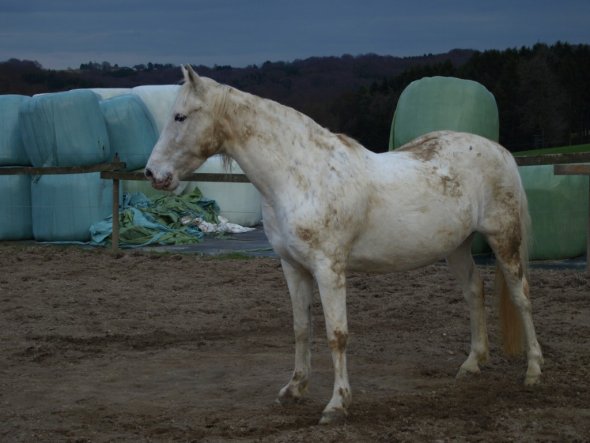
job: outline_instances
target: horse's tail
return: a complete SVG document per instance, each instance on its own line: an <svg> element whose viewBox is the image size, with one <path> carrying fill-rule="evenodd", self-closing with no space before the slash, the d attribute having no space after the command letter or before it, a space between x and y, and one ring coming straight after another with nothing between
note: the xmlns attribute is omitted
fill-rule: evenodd
<svg viewBox="0 0 590 443"><path fill-rule="evenodd" d="M497 262L496 267L496 272L495 289L499 305L499 314L503 343L503 348L505 353L510 356L514 356L522 354L524 350L524 329L521 316L510 295L503 271ZM520 262L524 278L524 285L523 289L526 297L529 297L528 278L528 263L530 240L530 232L531 220L529 215L527 198L521 182L520 184L520 233L521 243L519 249Z"/></svg>

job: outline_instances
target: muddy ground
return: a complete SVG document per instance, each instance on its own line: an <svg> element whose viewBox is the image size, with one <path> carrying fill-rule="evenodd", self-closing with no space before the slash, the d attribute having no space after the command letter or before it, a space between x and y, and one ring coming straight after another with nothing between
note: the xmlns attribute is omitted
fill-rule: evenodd
<svg viewBox="0 0 590 443"><path fill-rule="evenodd" d="M469 344L467 308L444 263L407 273L376 276L353 274L348 280L350 332L349 367L354 399L346 425L324 427L316 424L332 390L332 373L319 302L315 302L314 372L306 401L288 408L275 404L276 392L288 381L292 368L293 344L290 302L277 258L205 258L187 254L124 252L114 255L107 251L66 247L0 244L0 442L62 441L91 442L193 441L332 442L429 441L584 441L590 440L590 278L581 270L532 269L531 287L536 325L546 361L542 384L532 389L523 387L524 359L508 360L501 355L493 295L487 300L492 359L479 376L457 382L453 378L466 353ZM492 294L493 268L483 267L487 294Z"/></svg>

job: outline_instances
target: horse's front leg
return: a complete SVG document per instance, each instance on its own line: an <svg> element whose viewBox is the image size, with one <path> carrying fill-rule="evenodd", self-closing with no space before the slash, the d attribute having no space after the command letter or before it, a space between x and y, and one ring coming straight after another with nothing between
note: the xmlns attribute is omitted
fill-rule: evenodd
<svg viewBox="0 0 590 443"><path fill-rule="evenodd" d="M310 344L312 333L311 308L313 285L313 277L309 272L292 266L284 260L281 263L288 287L292 303L293 315L293 324L295 336L295 364L293 373L290 382L279 391L278 401L283 405L300 400L307 389L311 368L311 357Z"/></svg>
<svg viewBox="0 0 590 443"><path fill-rule="evenodd" d="M327 267L315 273L318 285L326 323L328 341L332 356L335 377L332 397L322 414L320 424L325 424L343 421L348 414L348 408L352 399L347 370L346 351L348 336L348 331L346 309L346 281L343 266L331 265L328 271Z"/></svg>

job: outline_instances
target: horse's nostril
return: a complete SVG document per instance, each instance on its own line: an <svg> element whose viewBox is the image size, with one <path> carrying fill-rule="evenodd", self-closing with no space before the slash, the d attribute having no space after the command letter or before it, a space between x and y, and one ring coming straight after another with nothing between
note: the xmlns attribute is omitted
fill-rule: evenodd
<svg viewBox="0 0 590 443"><path fill-rule="evenodd" d="M153 177L153 172L150 170L152 169L146 168L144 174L148 179L154 178Z"/></svg>

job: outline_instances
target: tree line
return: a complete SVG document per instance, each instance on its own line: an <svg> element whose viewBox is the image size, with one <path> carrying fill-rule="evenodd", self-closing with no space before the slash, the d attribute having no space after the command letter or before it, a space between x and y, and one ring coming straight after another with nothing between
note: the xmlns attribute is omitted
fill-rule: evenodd
<svg viewBox="0 0 590 443"><path fill-rule="evenodd" d="M454 50L444 54L429 54L413 57L397 57L368 54L358 56L316 57L288 62L276 61L239 68L228 66L195 66L199 74L290 106L312 117L322 125L336 132L343 132L355 138L368 148L378 152L387 149L390 125L399 96L408 84L423 77L441 75L474 80L486 86L495 96L500 114L500 142L512 151L590 142L590 62L590 46L558 42L554 45L538 44L532 47L484 51ZM0 63L0 93L32 94L93 87L131 87L144 84L175 84L180 78L179 68L173 65L152 63L123 67L105 62L90 62L81 64L78 69L46 70L37 62L12 59Z"/></svg>
<svg viewBox="0 0 590 443"><path fill-rule="evenodd" d="M413 81L428 76L450 76L477 81L487 87L495 97L499 109L500 127L500 142L513 151L586 143L590 143L590 75L590 46L558 43L552 46L538 44L531 48L510 49L502 51L475 52L465 64L455 65L447 61L441 63L411 68L398 76L381 80L342 97L337 105L340 128L349 128L349 133L361 139L369 146L381 145L389 130L393 113L391 104L396 103L404 88Z"/></svg>

